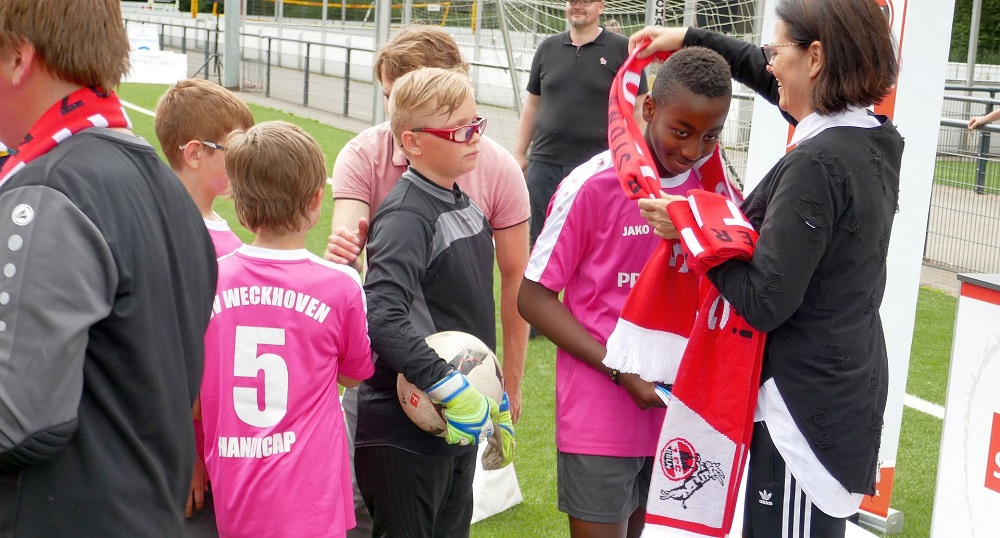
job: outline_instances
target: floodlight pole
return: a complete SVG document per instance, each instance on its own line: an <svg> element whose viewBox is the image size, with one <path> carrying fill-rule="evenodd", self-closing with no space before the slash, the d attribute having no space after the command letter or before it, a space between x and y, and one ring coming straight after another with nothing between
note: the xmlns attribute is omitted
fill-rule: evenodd
<svg viewBox="0 0 1000 538"><path fill-rule="evenodd" d="M518 80L517 71L517 67L514 62L511 43L508 32L508 24L504 4L504 0L497 0L497 4L501 33L505 44L505 48L509 69L509 73L514 92L514 105L518 116L520 116L522 111L521 94L521 88Z"/></svg>
<svg viewBox="0 0 1000 538"><path fill-rule="evenodd" d="M382 48L388 39L390 28L392 5L392 0L377 0L375 10L375 39L373 51L375 55ZM381 86L378 76L373 75L372 87L373 89L373 100L372 121L373 125L379 124L385 121L385 113L383 101L383 96L381 92Z"/></svg>
<svg viewBox="0 0 1000 538"><path fill-rule="evenodd" d="M240 52L241 14L241 0L225 0L224 4L225 10L225 32L223 72L223 86L232 90L238 90L240 86Z"/></svg>
<svg viewBox="0 0 1000 538"><path fill-rule="evenodd" d="M975 81L974 71L977 59L977 55L981 18L982 0L973 0L970 25L970 30L967 61L967 74L966 81L968 86L972 86Z"/></svg>
<svg viewBox="0 0 1000 538"><path fill-rule="evenodd" d="M982 0L973 0L970 24L970 31L968 48L966 82L967 87L973 86L975 82L975 68L977 61L977 57L979 37L979 30L981 22L981 18ZM967 102L962 105L962 117L966 119L971 118L971 103ZM962 136L962 142L963 146L970 143L972 136L968 131L963 131ZM966 90L965 94L970 97L974 94L971 90Z"/></svg>

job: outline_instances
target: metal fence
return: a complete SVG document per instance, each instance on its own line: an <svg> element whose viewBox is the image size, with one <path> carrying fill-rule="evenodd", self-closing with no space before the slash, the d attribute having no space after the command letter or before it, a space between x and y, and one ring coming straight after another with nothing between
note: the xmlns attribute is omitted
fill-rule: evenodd
<svg viewBox="0 0 1000 538"><path fill-rule="evenodd" d="M947 86L943 109L925 243L924 259L927 263L951 270L963 272L992 273L1000 272L1000 126L988 125L969 132L967 125L970 115L984 115L1000 104L995 98L1000 91L1000 86Z"/></svg>
<svg viewBox="0 0 1000 538"><path fill-rule="evenodd" d="M1000 127L989 125L971 132L965 128L970 115L982 115L1000 105L1000 86L947 86L945 95L925 241L924 262L957 272L1000 273ZM339 44L272 35L260 31L241 34L241 88L287 102L362 121L370 121L374 102L371 67L374 54L370 45ZM493 62L470 62L480 108L490 120L490 136L511 150L516 138L518 115L511 100L513 95L508 69ZM198 28L178 23L137 20L132 22L159 24L162 47L181 50L202 64L194 75L210 78L219 76L216 59L219 31L210 24ZM737 94L724 137L730 173L740 179L744 177L753 96Z"/></svg>

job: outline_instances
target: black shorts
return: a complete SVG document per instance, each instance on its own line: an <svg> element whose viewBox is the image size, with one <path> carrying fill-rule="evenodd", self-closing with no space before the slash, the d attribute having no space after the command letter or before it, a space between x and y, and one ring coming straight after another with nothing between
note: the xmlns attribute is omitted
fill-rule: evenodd
<svg viewBox="0 0 1000 538"><path fill-rule="evenodd" d="M362 497L373 520L373 537L456 538L468 537L473 513L473 479L476 468L477 452L474 448L461 456L441 458L425 456L394 447L355 447L355 470Z"/></svg>
<svg viewBox="0 0 1000 538"><path fill-rule="evenodd" d="M654 457L618 457L572 454L559 452L557 458L558 496L558 509L575 519L594 523L613 524L628 520L637 508L645 509L653 466Z"/></svg>

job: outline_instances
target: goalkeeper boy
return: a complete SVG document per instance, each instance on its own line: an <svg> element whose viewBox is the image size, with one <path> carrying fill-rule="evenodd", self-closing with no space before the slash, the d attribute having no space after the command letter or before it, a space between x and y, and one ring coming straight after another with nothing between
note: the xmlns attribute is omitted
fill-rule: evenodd
<svg viewBox="0 0 1000 538"><path fill-rule="evenodd" d="M373 216L369 233L368 268L365 286L372 351L377 355L374 375L360 386L356 440L355 469L362 496L374 522L374 536L468 537L473 508L472 489L477 443L490 440L484 456L484 468L498 468L513 460L513 430L506 394L500 403L480 394L465 378L423 342L427 335L451 329L472 334L494 349L496 343L493 290L493 233L481 210L456 185L455 178L474 169L486 121L478 116L470 80L463 72L424 67L397 78L390 96L389 114L392 133L411 164ZM447 440L419 430L406 416L397 400L396 379L399 372L442 406L447 425Z"/></svg>

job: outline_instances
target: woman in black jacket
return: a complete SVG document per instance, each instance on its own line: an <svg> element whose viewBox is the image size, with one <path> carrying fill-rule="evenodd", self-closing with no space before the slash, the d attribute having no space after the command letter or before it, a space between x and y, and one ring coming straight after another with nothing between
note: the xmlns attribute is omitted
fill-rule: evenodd
<svg viewBox="0 0 1000 538"><path fill-rule="evenodd" d="M761 235L751 262L732 260L708 271L707 276L750 325L768 333L751 449L743 537L781 536L844 537L846 518L855 513L864 494L873 494L888 381L887 357L879 309L886 284L886 260L893 218L896 211L903 140L889 119L866 110L889 93L899 70L888 22L873 0L781 0L772 43L759 48L733 38L694 28L647 28L631 36L630 46L652 39L644 54L696 45L714 49L729 61L733 78L747 85L776 106L795 128L788 150L747 198L741 209ZM677 237L664 207L669 199L640 201L640 209L661 236Z"/></svg>

